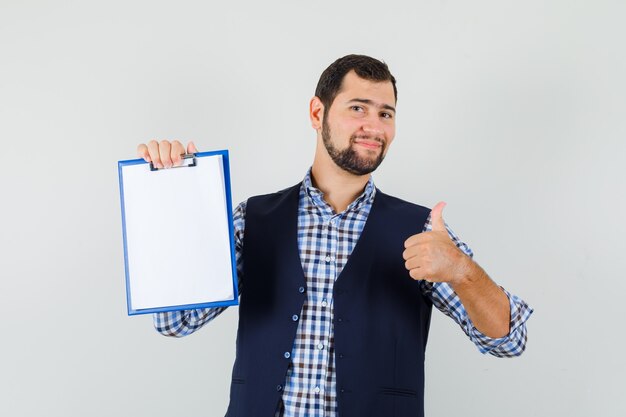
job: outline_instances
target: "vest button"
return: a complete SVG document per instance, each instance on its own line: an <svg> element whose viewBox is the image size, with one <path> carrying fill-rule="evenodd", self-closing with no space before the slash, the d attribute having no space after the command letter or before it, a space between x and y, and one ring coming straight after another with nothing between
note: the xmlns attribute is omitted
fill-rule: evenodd
<svg viewBox="0 0 626 417"><path fill-rule="evenodd" d="M288 359L289 357L290 359L290 352L285 352L284 355L284 357Z"/></svg>
<svg viewBox="0 0 626 417"><path fill-rule="evenodd" d="M338 322L342 322L342 318L338 318L338 320L337 318Z"/></svg>
<svg viewBox="0 0 626 417"><path fill-rule="evenodd" d="M282 385L277 385L276 389L278 392L282 391L283 388Z"/></svg>
<svg viewBox="0 0 626 417"><path fill-rule="evenodd" d="M305 292L305 288L301 286L302 287L299 287L298 291L300 292L298 293L303 293Z"/></svg>
<svg viewBox="0 0 626 417"><path fill-rule="evenodd" d="M295 313L292 317L292 321L294 321L294 322L298 320L299 316L296 314Z"/></svg>
<svg viewBox="0 0 626 417"><path fill-rule="evenodd" d="M339 354L339 358L342 359L344 358L344 355L343 354Z"/></svg>

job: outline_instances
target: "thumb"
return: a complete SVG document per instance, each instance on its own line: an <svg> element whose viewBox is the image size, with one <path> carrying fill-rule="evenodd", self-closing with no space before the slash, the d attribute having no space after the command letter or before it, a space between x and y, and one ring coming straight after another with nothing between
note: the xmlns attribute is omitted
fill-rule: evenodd
<svg viewBox="0 0 626 417"><path fill-rule="evenodd" d="M187 146L187 153L190 154L194 154L198 152L194 143L192 142L194 141L190 141Z"/></svg>
<svg viewBox="0 0 626 417"><path fill-rule="evenodd" d="M442 215L442 212L447 203L443 202L440 202L435 205L431 211L431 221L432 231L447 231Z"/></svg>

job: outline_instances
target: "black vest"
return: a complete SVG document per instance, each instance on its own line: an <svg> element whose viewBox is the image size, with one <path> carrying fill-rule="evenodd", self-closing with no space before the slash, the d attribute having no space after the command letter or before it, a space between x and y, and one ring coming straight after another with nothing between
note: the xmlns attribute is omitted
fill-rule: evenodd
<svg viewBox="0 0 626 417"><path fill-rule="evenodd" d="M422 231L430 210L384 194L377 190L371 211L359 240L334 286L334 333L339 417L384 417L423 416L424 357L432 305L419 289L418 282L410 278L403 259L404 241L410 236ZM227 417L273 417L281 396L290 359L285 358L285 352L291 352L301 311L306 295L306 284L299 255L297 239L297 218L300 184L277 193L249 198L247 203L244 234L243 273L244 284L240 300L236 354Z"/></svg>

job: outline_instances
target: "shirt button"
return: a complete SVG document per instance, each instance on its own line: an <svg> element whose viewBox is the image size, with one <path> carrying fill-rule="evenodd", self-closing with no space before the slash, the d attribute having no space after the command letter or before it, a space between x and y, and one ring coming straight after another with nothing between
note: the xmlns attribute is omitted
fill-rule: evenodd
<svg viewBox="0 0 626 417"><path fill-rule="evenodd" d="M322 306L325 307L329 304L327 302L326 299L323 299L321 303Z"/></svg>
<svg viewBox="0 0 626 417"><path fill-rule="evenodd" d="M294 322L298 320L299 316L296 314L295 313L292 317L292 321L294 321Z"/></svg>
<svg viewBox="0 0 626 417"><path fill-rule="evenodd" d="M315 387L314 391L316 392L314 393L320 393L321 390L319 386Z"/></svg>
<svg viewBox="0 0 626 417"><path fill-rule="evenodd" d="M283 388L282 385L277 385L276 390L280 392L280 390L281 392Z"/></svg>
<svg viewBox="0 0 626 417"><path fill-rule="evenodd" d="M301 286L302 287L299 287L298 291L300 292L298 293L303 293L305 292L305 288Z"/></svg>
<svg viewBox="0 0 626 417"><path fill-rule="evenodd" d="M285 352L284 355L284 357L288 359L289 357L290 359L291 354L290 356L290 352Z"/></svg>
<svg viewBox="0 0 626 417"><path fill-rule="evenodd" d="M331 260L331 258L328 254L325 259L325 260L328 264Z"/></svg>
<svg viewBox="0 0 626 417"><path fill-rule="evenodd" d="M323 343L319 343L318 346L317 346L319 350L323 350L324 349L324 345Z"/></svg>

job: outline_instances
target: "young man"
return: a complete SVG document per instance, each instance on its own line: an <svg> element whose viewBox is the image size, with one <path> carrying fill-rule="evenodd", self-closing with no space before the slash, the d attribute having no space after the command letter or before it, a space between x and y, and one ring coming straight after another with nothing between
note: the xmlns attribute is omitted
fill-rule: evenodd
<svg viewBox="0 0 626 417"><path fill-rule="evenodd" d="M449 230L442 219L443 202L431 210L388 196L375 188L370 173L380 165L395 136L395 108L397 96L395 80L384 63L366 56L350 55L333 62L322 74L309 109L311 123L318 135L314 163L302 182L278 193L250 198L235 209L234 218L240 297L237 355L233 371L228 416L423 416L424 358L432 304L456 321L481 351L503 358L520 355L526 347L526 322L532 311L525 302L499 288L472 259L472 251ZM223 308L155 314L155 328L164 335L179 337L192 333L217 316ZM180 142L154 141L138 147L139 156L167 168L179 162L184 149ZM192 142L188 144L187 153L197 152Z"/></svg>

